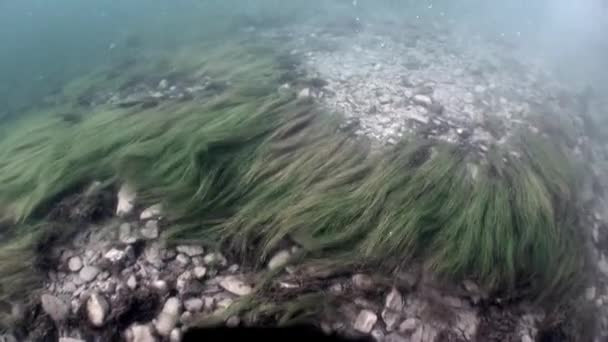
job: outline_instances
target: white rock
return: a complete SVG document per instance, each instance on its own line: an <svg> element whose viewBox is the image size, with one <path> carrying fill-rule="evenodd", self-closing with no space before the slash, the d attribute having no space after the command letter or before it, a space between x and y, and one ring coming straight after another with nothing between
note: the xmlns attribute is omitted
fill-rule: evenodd
<svg viewBox="0 0 608 342"><path fill-rule="evenodd" d="M85 266L85 267L81 269L79 273L79 277L83 282L87 283L95 279L100 272L99 268L95 266Z"/></svg>
<svg viewBox="0 0 608 342"><path fill-rule="evenodd" d="M163 293L167 291L168 289L168 285L166 281L162 280L157 280L152 283L152 287L159 291Z"/></svg>
<svg viewBox="0 0 608 342"><path fill-rule="evenodd" d="M176 248L179 253L182 253L188 256L192 257L196 256L201 255L204 253L204 249L200 246L196 245L181 245Z"/></svg>
<svg viewBox="0 0 608 342"><path fill-rule="evenodd" d="M401 317L401 311L403 307L404 302L401 294L394 287L387 296L385 300L385 307L382 313L382 317L386 325L386 329L389 331L392 331L400 319Z"/></svg>
<svg viewBox="0 0 608 342"><path fill-rule="evenodd" d="M136 198L136 194L133 188L129 185L125 183L121 187L118 193L118 202L116 212L117 216L123 217L127 215L132 212L134 206L134 202Z"/></svg>
<svg viewBox="0 0 608 342"><path fill-rule="evenodd" d="M171 331L169 339L170 342L180 342L182 339L182 334L181 329L177 328L175 328Z"/></svg>
<svg viewBox="0 0 608 342"><path fill-rule="evenodd" d="M189 257L181 253L177 255L176 260L179 264L183 267L189 264L190 263L190 259Z"/></svg>
<svg viewBox="0 0 608 342"><path fill-rule="evenodd" d="M202 309L204 304L202 300L198 298L193 298L189 299L184 302L184 306L188 311L196 313Z"/></svg>
<svg viewBox="0 0 608 342"><path fill-rule="evenodd" d="M128 287L132 290L134 290L137 286L137 280L135 276L136 275L131 275L128 279L126 283Z"/></svg>
<svg viewBox="0 0 608 342"><path fill-rule="evenodd" d="M595 299L596 295L596 287L593 286L588 288L585 291L585 297L588 301L592 301Z"/></svg>
<svg viewBox="0 0 608 342"><path fill-rule="evenodd" d="M119 228L119 240L124 243L128 244L132 244L136 242L137 238L131 234L131 225L128 223L122 223Z"/></svg>
<svg viewBox="0 0 608 342"><path fill-rule="evenodd" d="M110 308L109 304L105 298L101 295L94 293L89 298L86 304L87 314L89 321L92 325L96 327L100 327L104 325Z"/></svg>
<svg viewBox="0 0 608 342"><path fill-rule="evenodd" d="M160 267L163 263L161 259L161 255L160 244L155 242L150 244L145 248L144 253L145 260L152 265L156 267Z"/></svg>
<svg viewBox="0 0 608 342"><path fill-rule="evenodd" d="M158 218L161 217L162 213L162 205L160 204L155 204L143 210L140 215L140 220L146 220L154 218Z"/></svg>
<svg viewBox="0 0 608 342"><path fill-rule="evenodd" d="M193 277L191 271L186 271L181 274L178 277L176 281L176 288L179 292L183 292L186 288L187 285L189 284Z"/></svg>
<svg viewBox="0 0 608 342"><path fill-rule="evenodd" d="M222 266L226 266L227 265L227 261L225 257L220 253L210 253L206 255L205 255L203 259L204 264L211 266L215 266L217 265Z"/></svg>
<svg viewBox="0 0 608 342"><path fill-rule="evenodd" d="M79 271L83 266L82 260L80 257L76 256L72 257L68 260L68 267L70 271L75 272Z"/></svg>
<svg viewBox="0 0 608 342"><path fill-rule="evenodd" d="M140 230L141 236L145 238L146 239L150 240L158 238L159 234L159 232L158 221L154 220L151 220L146 222L145 227Z"/></svg>
<svg viewBox="0 0 608 342"><path fill-rule="evenodd" d="M104 258L108 260L112 263L118 263L124 260L126 256L126 251L123 250L119 250L115 248L111 248L104 256Z"/></svg>
<svg viewBox="0 0 608 342"><path fill-rule="evenodd" d="M416 318L408 318L399 325L399 332L406 334L412 333L416 330L420 323L420 320Z"/></svg>
<svg viewBox="0 0 608 342"><path fill-rule="evenodd" d="M277 269L282 267L287 264L291 255L291 253L287 250L282 250L277 253L269 260L268 264L268 268L271 270Z"/></svg>
<svg viewBox="0 0 608 342"><path fill-rule="evenodd" d="M162 310L156 320L155 327L158 334L164 337L169 336L171 332L175 327L179 318L181 310L181 305L179 299L175 297L170 297L165 303Z"/></svg>
<svg viewBox="0 0 608 342"><path fill-rule="evenodd" d="M374 288L374 284L373 280L370 276L363 274L354 274L352 278L352 282L354 287L360 290L368 291Z"/></svg>
<svg viewBox="0 0 608 342"><path fill-rule="evenodd" d="M41 302L43 310L56 322L60 322L64 321L67 317L69 313L69 306L62 300L52 295L48 294L43 294L41 297Z"/></svg>
<svg viewBox="0 0 608 342"><path fill-rule="evenodd" d="M193 269L193 274L196 279L202 279L206 275L207 271L206 267L198 266Z"/></svg>
<svg viewBox="0 0 608 342"><path fill-rule="evenodd" d="M159 83L157 88L162 90L167 88L168 86L168 81L166 79L162 79Z"/></svg>
<svg viewBox="0 0 608 342"><path fill-rule="evenodd" d="M238 296L242 296L249 295L253 291L252 287L247 284L235 276L228 276L221 279L219 285L227 291L234 294Z"/></svg>
<svg viewBox="0 0 608 342"><path fill-rule="evenodd" d="M521 342L534 342L534 340L530 336L526 334L527 335L523 335L521 339Z"/></svg>
<svg viewBox="0 0 608 342"><path fill-rule="evenodd" d="M130 334L132 338L131 342L156 342L157 340L153 333L153 328L149 325L135 325L130 328Z"/></svg>
<svg viewBox="0 0 608 342"><path fill-rule="evenodd" d="M424 106L429 106L432 104L432 100L429 96L420 94L418 94L414 96L412 100L416 104Z"/></svg>
<svg viewBox="0 0 608 342"><path fill-rule="evenodd" d="M179 320L180 321L182 325L189 325L191 322L193 316L191 312L187 311L183 312Z"/></svg>
<svg viewBox="0 0 608 342"><path fill-rule="evenodd" d="M354 324L353 327L356 330L363 333L369 334L373 328L377 321L377 315L373 312L369 310L362 310L358 315Z"/></svg>
<svg viewBox="0 0 608 342"><path fill-rule="evenodd" d="M86 342L85 340L77 338L65 337L60 337L59 340L59 342Z"/></svg>
<svg viewBox="0 0 608 342"><path fill-rule="evenodd" d="M297 98L300 99L305 99L310 98L311 95L310 90L309 88L304 88L298 93Z"/></svg>

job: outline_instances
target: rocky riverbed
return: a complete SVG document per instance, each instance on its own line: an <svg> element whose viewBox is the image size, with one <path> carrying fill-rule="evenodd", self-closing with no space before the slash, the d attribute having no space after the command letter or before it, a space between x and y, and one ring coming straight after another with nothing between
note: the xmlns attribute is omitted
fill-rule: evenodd
<svg viewBox="0 0 608 342"><path fill-rule="evenodd" d="M70 242L47 251L54 261L45 274L44 288L33 310L30 337L65 342L122 340L135 342L164 341L178 342L195 316L222 312L238 299L251 293L269 269L280 272L275 285L287 293L296 293L313 281L320 290L338 299L331 313L322 313L315 319L320 329L349 336L369 335L379 341L401 342L460 341L539 341L555 332L546 320L549 314L529 303L505 303L499 298L490 298L472 281L446 285L426 273L421 265L413 264L393 274L378 274L371 270L358 270L321 276L285 265L298 246L288 246L269 259L266 269L254 271L230 257L230 251L209 250L198 245L166 246L164 232L166 224L161 205L143 208L127 184L111 194L117 198L110 218L83 226ZM608 150L605 145L594 141L585 133L585 116L590 109L601 110L608 108L602 99L581 100L581 90L552 78L551 73L532 61L522 61L507 45L485 41L480 37L461 37L439 26L432 30L407 25L397 30L388 30L384 27L363 27L355 33L321 27L301 27L267 32L253 30L251 34L286 41L286 53L299 61L295 69L308 77L307 83L287 81L279 90L296 89L298 96L311 98L330 111L345 116L345 125L357 135L367 137L378 147L395 144L405 136L412 135L471 146L482 154L493 144L508 145L519 127L544 134L549 127L535 116L550 114L570 124L572 135L565 136L574 155L587 162L592 171L582 188L590 258L588 286L579 299L580 307L590 306L598 323L593 334L599 342L608 336L608 200L603 197L608 185ZM188 79L148 79L112 93L94 94L81 99L83 105L109 104L120 107L155 106L164 101L188 101L221 89L222 85L205 78ZM259 322L234 315L224 321L227 326L251 325ZM18 317L24 306L14 302L13 312ZM16 340L15 336L5 335L5 341Z"/></svg>

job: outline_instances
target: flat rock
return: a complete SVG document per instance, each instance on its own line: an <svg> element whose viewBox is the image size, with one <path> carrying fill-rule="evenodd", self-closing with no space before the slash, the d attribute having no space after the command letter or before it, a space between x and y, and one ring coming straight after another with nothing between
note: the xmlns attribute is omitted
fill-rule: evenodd
<svg viewBox="0 0 608 342"><path fill-rule="evenodd" d="M362 310L358 315L353 325L353 328L358 331L364 333L369 334L372 330L377 321L377 315L373 312L369 310Z"/></svg>
<svg viewBox="0 0 608 342"><path fill-rule="evenodd" d="M96 327L100 327L104 325L108 314L110 309L110 306L107 300L101 294L93 293L88 299L86 303L87 316L91 324Z"/></svg>
<svg viewBox="0 0 608 342"><path fill-rule="evenodd" d="M133 342L156 342L157 338L154 336L152 327L149 325L134 325L129 329L130 333L129 334L131 338L130 341Z"/></svg>
<svg viewBox="0 0 608 342"><path fill-rule="evenodd" d="M288 250L283 250L278 252L269 260L268 264L268 268L271 270L277 269L286 265L290 258L291 254Z"/></svg>
<svg viewBox="0 0 608 342"><path fill-rule="evenodd" d="M204 253L204 249L200 246L194 245L181 245L176 248L177 252L182 253L190 257L198 256L203 254Z"/></svg>
<svg viewBox="0 0 608 342"><path fill-rule="evenodd" d="M122 223L119 227L119 240L122 242L126 244L132 244L136 242L137 241L137 237L133 236L131 228L131 225L128 223Z"/></svg>
<svg viewBox="0 0 608 342"><path fill-rule="evenodd" d="M65 320L68 316L69 312L69 306L62 300L55 296L48 294L43 294L41 297L41 302L43 310L56 322L61 322Z"/></svg>
<svg viewBox="0 0 608 342"><path fill-rule="evenodd" d="M203 308L204 303L202 299L196 298L192 298L185 301L184 304L185 309L191 312L195 313L199 311Z"/></svg>
<svg viewBox="0 0 608 342"><path fill-rule="evenodd" d="M219 285L227 291L238 296L242 296L249 295L253 291L252 287L247 284L235 276L228 276L220 279Z"/></svg>
<svg viewBox="0 0 608 342"><path fill-rule="evenodd" d="M178 298L174 297L170 297L165 303L162 310L159 314L156 320L155 326L156 330L159 335L164 337L168 337L177 324L181 311L181 304Z"/></svg>
<svg viewBox="0 0 608 342"><path fill-rule="evenodd" d="M75 256L68 259L68 267L70 271L75 272L79 271L83 267L83 263L81 258L77 256Z"/></svg>
<svg viewBox="0 0 608 342"><path fill-rule="evenodd" d="M158 221L154 220L151 220L147 221L144 227L140 231L141 236L146 239L150 240L158 238L159 234L159 232Z"/></svg>
<svg viewBox="0 0 608 342"><path fill-rule="evenodd" d="M123 217L131 213L134 207L134 202L136 198L136 193L134 189L129 185L125 183L120 188L117 196L118 198L116 213L117 216Z"/></svg>
<svg viewBox="0 0 608 342"><path fill-rule="evenodd" d="M140 215L140 220L146 220L154 218L157 218L161 217L162 211L162 205L160 204L155 204L143 210Z"/></svg>

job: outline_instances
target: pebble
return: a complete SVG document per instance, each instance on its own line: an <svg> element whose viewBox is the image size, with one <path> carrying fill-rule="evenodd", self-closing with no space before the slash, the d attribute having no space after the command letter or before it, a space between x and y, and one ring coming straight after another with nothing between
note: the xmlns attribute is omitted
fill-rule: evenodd
<svg viewBox="0 0 608 342"><path fill-rule="evenodd" d="M287 250L283 250L278 252L269 260L268 265L268 269L272 270L280 268L286 265L289 260L291 253Z"/></svg>
<svg viewBox="0 0 608 342"><path fill-rule="evenodd" d="M152 287L162 293L166 292L168 289L168 285L166 281L162 280L157 280L152 283Z"/></svg>
<svg viewBox="0 0 608 342"><path fill-rule="evenodd" d="M174 297L170 297L165 303L162 310L159 314L156 320L155 327L159 335L165 337L169 336L171 332L175 327L179 318L181 304L178 298Z"/></svg>
<svg viewBox="0 0 608 342"><path fill-rule="evenodd" d="M192 312L196 312L200 311L203 307L204 304L202 299L197 298L193 298L189 299L184 302L184 306L188 311Z"/></svg>
<svg viewBox="0 0 608 342"><path fill-rule="evenodd" d="M157 340L153 333L153 328L149 325L134 325L129 329L129 333L132 342L156 342Z"/></svg>
<svg viewBox="0 0 608 342"><path fill-rule="evenodd" d="M64 301L57 297L49 294L43 294L41 297L41 304L44 311L56 322L60 322L64 321L67 317L69 313L69 306Z"/></svg>
<svg viewBox="0 0 608 342"><path fill-rule="evenodd" d="M401 317L401 311L404 304L402 296L396 288L393 288L390 293L386 296L385 303L385 307L382 313L382 317L386 325L386 329L389 331L393 330L395 326L398 322Z"/></svg>
<svg viewBox="0 0 608 342"><path fill-rule="evenodd" d="M189 257L181 253L177 255L176 260L179 265L183 267L187 266L190 262L190 258Z"/></svg>
<svg viewBox="0 0 608 342"><path fill-rule="evenodd" d="M108 301L101 295L94 292L89 298L86 303L87 314L89 321L92 325L96 327L100 327L104 325L110 308Z"/></svg>
<svg viewBox="0 0 608 342"><path fill-rule="evenodd" d="M112 263L115 264L120 262L124 260L126 256L126 251L117 249L115 248L111 248L104 256L104 258L108 260Z"/></svg>
<svg viewBox="0 0 608 342"><path fill-rule="evenodd" d="M133 290L137 287L137 280L135 276L136 275L130 275L126 283L128 288L129 287L132 291Z"/></svg>
<svg viewBox="0 0 608 342"><path fill-rule="evenodd" d="M79 273L79 277L82 281L86 283L90 282L95 279L100 272L99 268L95 266L84 266Z"/></svg>
<svg viewBox="0 0 608 342"><path fill-rule="evenodd" d="M534 342L534 340L530 336L526 334L527 335L522 336L521 341L522 342Z"/></svg>
<svg viewBox="0 0 608 342"><path fill-rule="evenodd" d="M162 211L162 205L160 204L155 204L143 210L140 215L140 220L148 220L153 218L157 218L161 217Z"/></svg>
<svg viewBox="0 0 608 342"><path fill-rule="evenodd" d="M370 276L363 274L355 274L352 278L352 283L355 288L360 290L367 291L371 290L375 288L373 280Z"/></svg>
<svg viewBox="0 0 608 342"><path fill-rule="evenodd" d="M159 234L159 232L158 221L154 220L151 220L146 222L145 226L140 231L141 235L146 239L150 240L158 238Z"/></svg>
<svg viewBox="0 0 608 342"><path fill-rule="evenodd" d="M227 265L227 261L225 257L220 253L210 253L206 255L205 255L203 259L204 264L205 264L209 266L225 266Z"/></svg>
<svg viewBox="0 0 608 342"><path fill-rule="evenodd" d="M311 93L309 88L305 88L298 92L297 98L300 99L306 99L311 97Z"/></svg>
<svg viewBox="0 0 608 342"><path fill-rule="evenodd" d="M75 257L71 257L68 261L68 267L70 271L75 272L79 271L83 266L83 263L81 258L77 256L73 256Z"/></svg>
<svg viewBox="0 0 608 342"><path fill-rule="evenodd" d="M369 334L372 330L377 321L377 315L373 312L369 310L362 310L358 315L354 323L353 328L358 331L364 333Z"/></svg>
<svg viewBox="0 0 608 342"><path fill-rule="evenodd" d="M421 94L418 94L414 96L412 100L416 104L424 106L429 106L432 104L432 100L429 96Z"/></svg>
<svg viewBox="0 0 608 342"><path fill-rule="evenodd" d="M204 253L204 249L200 246L194 245L181 245L176 248L177 252L182 253L190 257L193 257L201 255Z"/></svg>
<svg viewBox="0 0 608 342"><path fill-rule="evenodd" d="M420 323L420 320L416 318L408 318L399 325L399 332L406 334L412 333L416 330Z"/></svg>
<svg viewBox="0 0 608 342"><path fill-rule="evenodd" d="M136 198L136 194L134 189L129 185L125 183L120 188L117 196L118 198L118 202L116 212L116 216L123 217L131 213L134 207L134 202Z"/></svg>
<svg viewBox="0 0 608 342"><path fill-rule="evenodd" d="M252 287L247 284L235 276L228 276L220 279L219 285L227 291L238 296L243 296L251 294L253 290Z"/></svg>
<svg viewBox="0 0 608 342"><path fill-rule="evenodd" d="M182 341L182 334L181 329L177 328L175 328L171 331L169 339L170 342L178 342Z"/></svg>
<svg viewBox="0 0 608 342"><path fill-rule="evenodd" d="M127 244L132 244L136 242L137 238L131 234L131 225L128 223L122 223L119 228L119 240L124 243Z"/></svg>
<svg viewBox="0 0 608 342"><path fill-rule="evenodd" d="M194 276L196 279L200 279L204 278L207 272L207 270L206 268L201 266L198 266L194 268L192 272Z"/></svg>
<svg viewBox="0 0 608 342"><path fill-rule="evenodd" d="M168 86L168 81L166 79L162 79L159 83L157 87L158 89L163 90L167 88Z"/></svg>

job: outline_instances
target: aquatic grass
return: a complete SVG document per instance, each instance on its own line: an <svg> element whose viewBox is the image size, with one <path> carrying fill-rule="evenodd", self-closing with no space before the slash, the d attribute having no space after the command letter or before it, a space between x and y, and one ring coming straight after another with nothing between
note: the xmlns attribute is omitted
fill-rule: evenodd
<svg viewBox="0 0 608 342"><path fill-rule="evenodd" d="M118 109L102 106L93 108L76 123L51 115L32 116L7 128L8 135L0 141L0 212L4 222L30 223L44 218L44 211L61 195L94 180L120 179L134 185L143 204L163 202L169 224L167 232L172 242L188 241L226 248L257 268L288 239L302 246L301 263L311 259L382 267L388 271L420 258L431 271L451 279L473 278L489 291L512 296L522 292L533 298L557 298L570 290L579 265L575 169L565 153L548 138L523 133L519 157L498 148L482 159L459 146L411 138L390 149L371 154L364 140L354 138L339 130L340 117L325 114L309 100L296 100L295 95L276 92L282 69L276 65L273 51L261 46L246 47L229 45L194 57L177 54L177 59L186 58L185 69L197 78L205 75L226 85L221 91L189 102L167 102L153 108ZM8 263L0 267L0 275L11 282L29 281L25 273L11 279L16 264ZM36 253L20 242L27 230L8 240L4 248L28 249L27 259ZM2 288L0 296L10 295L11 288Z"/></svg>

